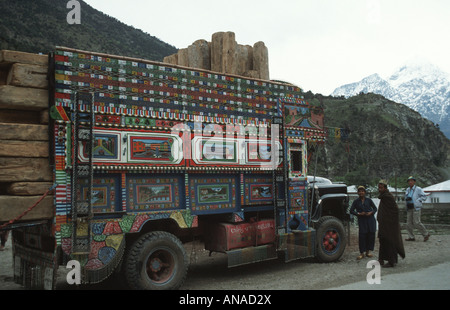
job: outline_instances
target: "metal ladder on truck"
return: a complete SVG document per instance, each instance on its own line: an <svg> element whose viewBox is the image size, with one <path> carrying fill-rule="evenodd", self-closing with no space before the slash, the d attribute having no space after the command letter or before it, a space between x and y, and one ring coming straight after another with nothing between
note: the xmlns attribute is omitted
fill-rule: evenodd
<svg viewBox="0 0 450 310"><path fill-rule="evenodd" d="M281 159L282 165L281 169L277 167L277 162L274 162L274 166L272 170L273 178L274 212L275 226L277 235L288 233L287 221L288 217L288 187L287 168L288 164L285 157L286 147L286 140L283 117L275 116L272 119L272 127L277 126L274 131L272 128L272 135L278 132L278 137L274 137L272 136L272 147L274 148L274 152L278 152L278 157L273 160ZM276 142L274 144L279 136L282 148L278 149Z"/></svg>
<svg viewBox="0 0 450 310"><path fill-rule="evenodd" d="M71 197L72 215L72 255L89 255L91 246L91 222L93 215L92 207L93 189L93 145L94 141L93 137L94 115L94 95L91 93L85 93L77 92L75 95L75 101L72 112L73 130L73 155ZM78 157L80 145L83 145L84 154L88 157L88 162L81 162Z"/></svg>

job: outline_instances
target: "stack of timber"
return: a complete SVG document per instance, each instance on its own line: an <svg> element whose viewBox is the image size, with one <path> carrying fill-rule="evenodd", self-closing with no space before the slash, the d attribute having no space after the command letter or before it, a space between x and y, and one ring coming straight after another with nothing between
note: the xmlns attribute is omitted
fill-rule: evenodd
<svg viewBox="0 0 450 310"><path fill-rule="evenodd" d="M48 56L5 50L0 50L0 223L7 222L19 216L36 203L53 184L52 169L49 162L48 105L48 81L47 77L48 65ZM44 199L34 208L21 219L21 221L46 219L53 217L53 198L52 194Z"/></svg>

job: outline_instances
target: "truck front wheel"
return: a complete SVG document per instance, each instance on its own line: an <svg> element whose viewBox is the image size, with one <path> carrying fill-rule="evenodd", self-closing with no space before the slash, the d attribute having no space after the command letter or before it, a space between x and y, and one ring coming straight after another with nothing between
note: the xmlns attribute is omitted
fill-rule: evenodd
<svg viewBox="0 0 450 310"><path fill-rule="evenodd" d="M124 268L126 280L130 288L138 290L163 290L178 289L183 283L186 277L188 264L187 256L184 248L180 240L172 234L165 232L160 231L156 232L151 232L142 236L132 245L125 259L125 264Z"/></svg>
<svg viewBox="0 0 450 310"><path fill-rule="evenodd" d="M342 222L336 218L332 216L325 216L320 219L318 223L317 234L316 233L317 243L317 257L320 261L325 262L330 262L337 261L341 257L344 252L346 245L345 231Z"/></svg>

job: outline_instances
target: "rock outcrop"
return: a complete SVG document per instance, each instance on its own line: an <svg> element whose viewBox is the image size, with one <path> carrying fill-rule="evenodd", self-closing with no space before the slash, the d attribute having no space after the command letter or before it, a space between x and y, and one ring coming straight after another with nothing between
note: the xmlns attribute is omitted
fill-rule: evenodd
<svg viewBox="0 0 450 310"><path fill-rule="evenodd" d="M204 40L198 40L186 48L180 49L177 53L164 58L164 62L171 64L207 70L229 74L255 78L266 80L270 80L268 61L268 49L263 42L259 41L252 46L237 44L234 32L217 32L212 35L211 43Z"/></svg>

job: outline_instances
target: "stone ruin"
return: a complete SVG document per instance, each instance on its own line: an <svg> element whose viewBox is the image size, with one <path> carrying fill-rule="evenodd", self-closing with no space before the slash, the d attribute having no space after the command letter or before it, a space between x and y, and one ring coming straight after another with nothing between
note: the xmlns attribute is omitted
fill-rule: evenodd
<svg viewBox="0 0 450 310"><path fill-rule="evenodd" d="M269 81L268 50L264 43L260 41L251 46L238 44L235 39L235 33L231 32L218 32L213 34L211 42L204 40L198 40L186 48L179 49L178 53L165 57L163 61L170 64L193 68L208 70L228 74L260 79Z"/></svg>

